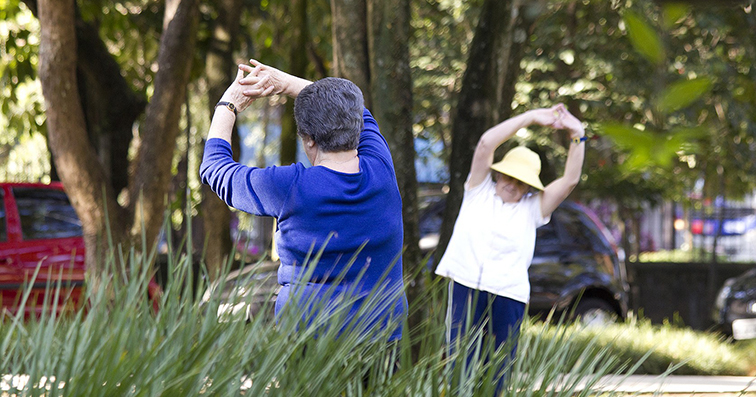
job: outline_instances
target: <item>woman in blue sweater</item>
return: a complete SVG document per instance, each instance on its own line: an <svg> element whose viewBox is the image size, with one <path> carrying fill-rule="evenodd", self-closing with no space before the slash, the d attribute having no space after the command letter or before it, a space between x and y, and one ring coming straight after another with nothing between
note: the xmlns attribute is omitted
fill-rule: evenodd
<svg viewBox="0 0 756 397"><path fill-rule="evenodd" d="M310 82L252 60L250 65L240 64L236 79L224 94L215 109L200 170L201 179L230 206L255 215L276 217L278 224L276 235L277 249L281 262L278 272L278 281L282 286L275 307L277 317L284 308L297 310L307 320L324 305L348 311L341 329L356 323L361 329L378 327L387 328L392 340L400 339L407 306L403 288L401 255L403 236L401 199L389 148L370 112L364 108L362 93L356 85L346 79L330 78ZM283 93L295 99L295 122L311 168L299 163L287 166L249 167L233 161L230 140L237 113L247 108L256 98ZM358 309L372 290L383 294L380 304L361 316L357 316Z"/></svg>

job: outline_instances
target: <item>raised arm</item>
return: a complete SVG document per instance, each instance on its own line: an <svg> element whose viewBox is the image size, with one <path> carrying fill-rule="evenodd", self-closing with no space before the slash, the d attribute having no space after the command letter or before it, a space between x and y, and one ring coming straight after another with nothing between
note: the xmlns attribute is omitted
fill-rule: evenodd
<svg viewBox="0 0 756 397"><path fill-rule="evenodd" d="M487 178L490 172L490 168L493 163L495 149L509 139L520 129L528 126L534 124L545 126L552 126L557 120L556 106L550 108L544 108L531 110L519 115L506 120L496 125L485 132L479 140L474 153L470 173L466 183L468 189L477 186Z"/></svg>
<svg viewBox="0 0 756 397"><path fill-rule="evenodd" d="M584 129L580 121L575 117L561 104L556 106L559 117L553 127L557 129L566 129L569 133L572 140L569 149L563 176L555 180L545 187L542 197L541 208L543 216L548 216L555 210L562 201L564 201L580 180L585 152L585 145L584 138ZM578 142L573 141L576 137Z"/></svg>

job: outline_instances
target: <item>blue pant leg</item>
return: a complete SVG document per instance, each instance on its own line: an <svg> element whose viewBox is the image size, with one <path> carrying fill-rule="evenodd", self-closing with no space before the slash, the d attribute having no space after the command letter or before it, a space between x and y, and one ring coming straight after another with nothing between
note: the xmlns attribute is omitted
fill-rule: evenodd
<svg viewBox="0 0 756 397"><path fill-rule="evenodd" d="M460 336L466 333L471 329L481 324L486 318L486 311L488 304L487 293L450 281L449 288L449 295L447 311L447 340L450 353L453 353L456 349L456 343ZM468 314L471 318L468 324ZM470 357L467 358L469 363Z"/></svg>
<svg viewBox="0 0 756 397"><path fill-rule="evenodd" d="M450 280L448 288L447 317L447 342L450 354L456 351L456 345L460 335L465 332L466 319L468 309L467 298L469 290L468 288Z"/></svg>
<svg viewBox="0 0 756 397"><path fill-rule="evenodd" d="M504 372L507 366L515 357L521 324L524 316L525 307L525 303L501 296L496 296L492 305L492 311L491 328L495 338L497 348L505 344L511 339L513 343L509 356L502 364L499 369L502 377L497 386L497 390L496 395L499 395L504 386L506 379Z"/></svg>

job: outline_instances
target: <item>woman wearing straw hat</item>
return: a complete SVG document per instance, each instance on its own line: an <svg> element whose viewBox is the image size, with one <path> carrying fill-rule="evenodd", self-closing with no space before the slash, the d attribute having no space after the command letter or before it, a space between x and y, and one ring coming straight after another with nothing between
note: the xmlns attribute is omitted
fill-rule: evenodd
<svg viewBox="0 0 756 397"><path fill-rule="evenodd" d="M584 156L584 127L561 103L553 107L531 110L500 123L488 130L481 136L474 153L470 172L465 185L464 197L451 239L436 271L440 275L450 278L447 318L447 338L453 351L459 335L474 326L485 324L487 333L495 338L495 346L499 347L511 337L515 344L530 292L528 271L533 255L537 228L549 222L551 214L579 182ZM497 163L493 162L495 149L510 138L520 129L533 124L567 130L572 138L563 176L544 187L539 178L542 163L536 153L522 146L513 148ZM467 323L469 314L471 323Z"/></svg>

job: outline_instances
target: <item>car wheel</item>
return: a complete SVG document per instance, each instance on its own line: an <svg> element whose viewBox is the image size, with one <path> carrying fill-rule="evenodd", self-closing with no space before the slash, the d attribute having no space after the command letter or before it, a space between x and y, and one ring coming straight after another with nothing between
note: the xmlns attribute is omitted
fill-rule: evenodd
<svg viewBox="0 0 756 397"><path fill-rule="evenodd" d="M601 326L618 322L618 316L613 307L606 301L596 298L586 298L580 300L575 308L573 316L575 320L580 322L585 325L590 326Z"/></svg>

